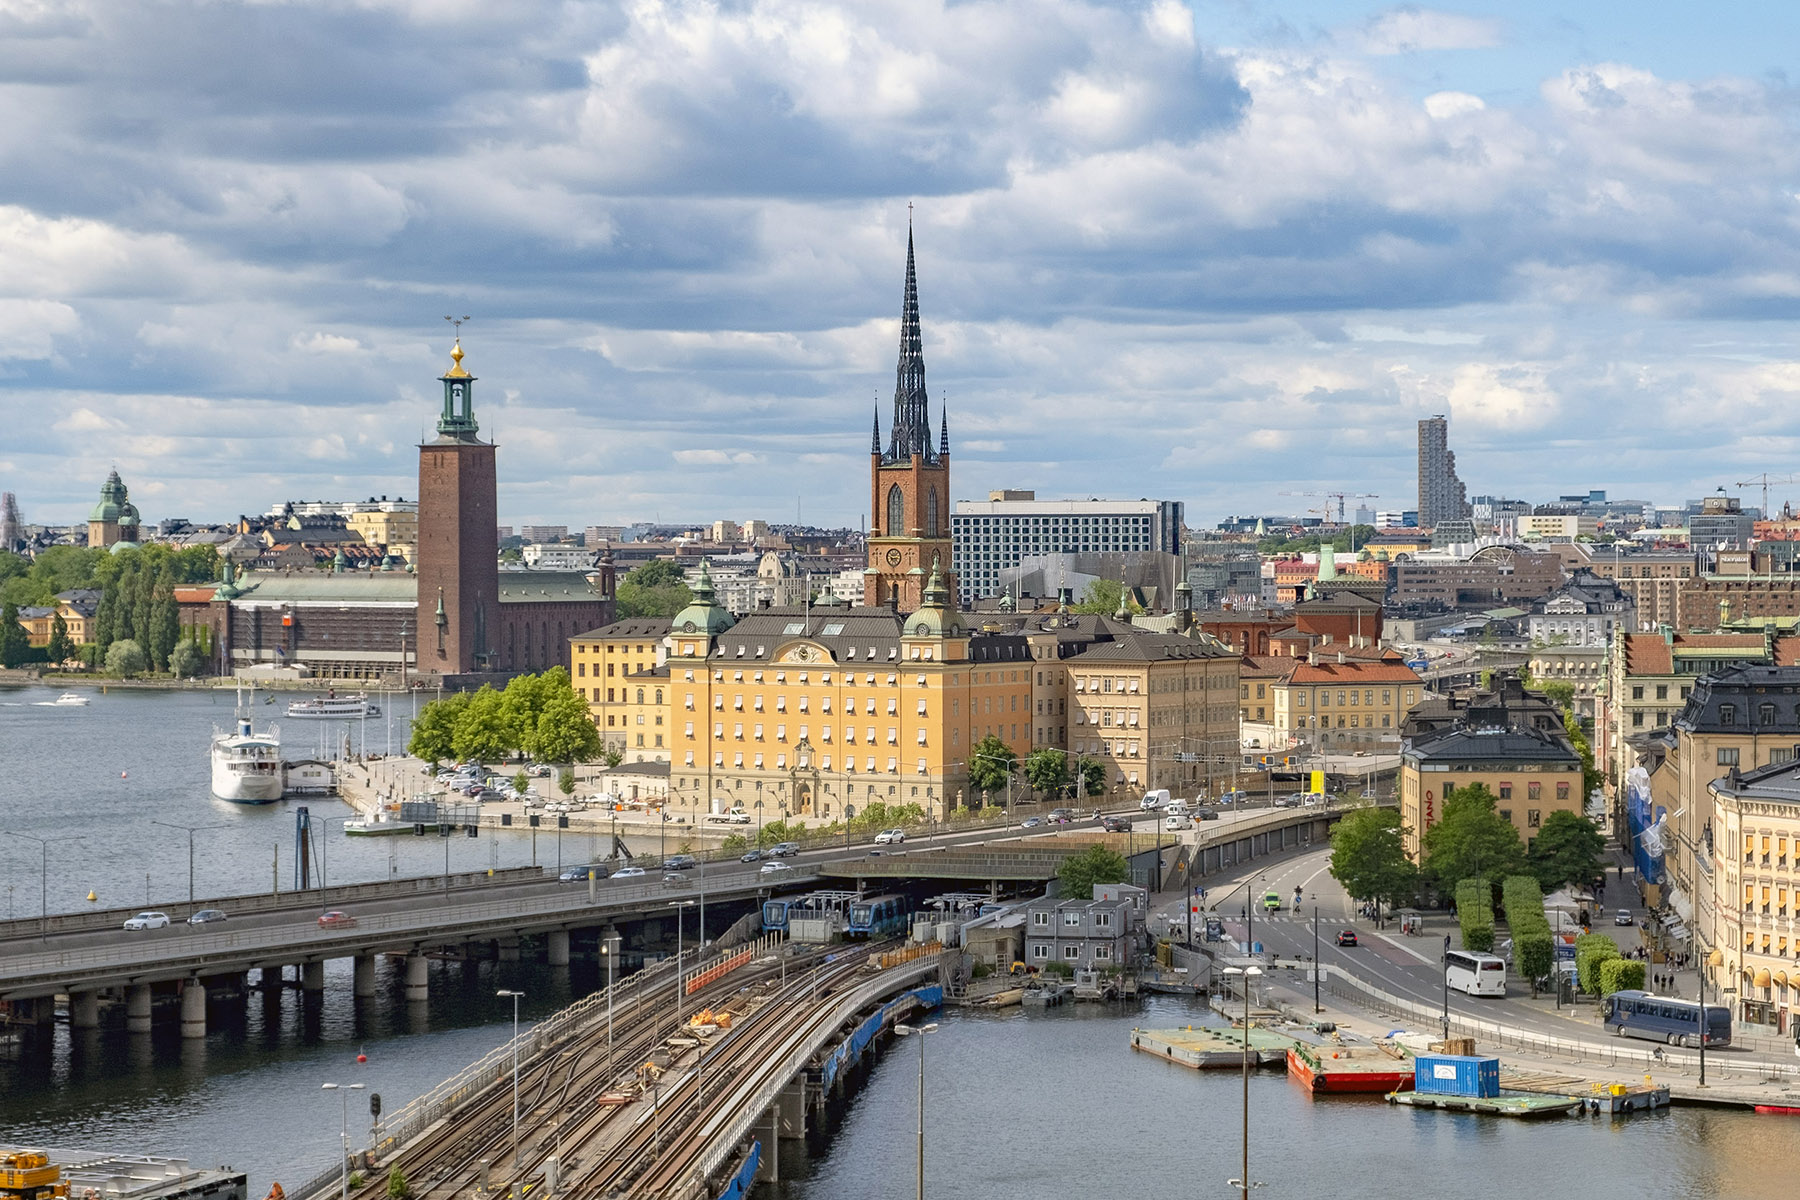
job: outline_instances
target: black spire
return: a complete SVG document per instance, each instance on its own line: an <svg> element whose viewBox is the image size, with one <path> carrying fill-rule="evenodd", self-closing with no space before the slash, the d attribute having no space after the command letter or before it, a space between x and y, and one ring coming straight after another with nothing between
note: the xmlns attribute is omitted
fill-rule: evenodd
<svg viewBox="0 0 1800 1200"><path fill-rule="evenodd" d="M877 401L874 412L871 453L878 456L881 452L879 429L879 406Z"/></svg>
<svg viewBox="0 0 1800 1200"><path fill-rule="evenodd" d="M943 412L941 416L940 444L939 449L940 456L948 456L950 452L947 423L947 412Z"/></svg>
<svg viewBox="0 0 1800 1200"><path fill-rule="evenodd" d="M929 435L928 397L926 389L911 225L909 220L908 244L894 411L889 447L883 461L893 464L907 463L915 453L931 463L935 461Z"/></svg>

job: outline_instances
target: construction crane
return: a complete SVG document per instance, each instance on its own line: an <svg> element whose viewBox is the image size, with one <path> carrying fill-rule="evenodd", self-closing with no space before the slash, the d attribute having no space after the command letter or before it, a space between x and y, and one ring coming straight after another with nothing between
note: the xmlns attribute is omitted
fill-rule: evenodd
<svg viewBox="0 0 1800 1200"><path fill-rule="evenodd" d="M1314 497L1326 499L1327 503L1321 506L1322 520L1330 521L1330 501L1336 500L1338 525L1346 525L1346 514L1345 503L1347 499L1379 498L1379 494L1369 493L1351 493L1343 491L1281 491L1281 495Z"/></svg>
<svg viewBox="0 0 1800 1200"><path fill-rule="evenodd" d="M1772 476L1766 472L1745 481L1739 481L1734 485L1740 489L1760 483L1762 495L1761 516L1763 520L1770 520L1769 504L1769 484L1792 484L1800 482L1800 478L1793 476Z"/></svg>

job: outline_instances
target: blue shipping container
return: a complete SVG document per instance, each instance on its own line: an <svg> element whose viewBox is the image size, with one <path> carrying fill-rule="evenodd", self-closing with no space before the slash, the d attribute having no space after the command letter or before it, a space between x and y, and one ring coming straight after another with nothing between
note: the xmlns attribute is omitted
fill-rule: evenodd
<svg viewBox="0 0 1800 1200"><path fill-rule="evenodd" d="M1499 1094L1498 1058L1428 1054L1415 1058L1415 1090L1421 1093L1481 1098L1493 1098Z"/></svg>

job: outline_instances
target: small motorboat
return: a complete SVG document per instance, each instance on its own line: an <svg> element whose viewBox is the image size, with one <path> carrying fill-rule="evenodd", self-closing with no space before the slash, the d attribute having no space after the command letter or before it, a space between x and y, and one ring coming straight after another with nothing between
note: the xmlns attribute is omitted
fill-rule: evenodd
<svg viewBox="0 0 1800 1200"><path fill-rule="evenodd" d="M88 706L90 702L89 698L80 694L71 692L64 692L56 700L36 702L37 706L70 707L77 707Z"/></svg>

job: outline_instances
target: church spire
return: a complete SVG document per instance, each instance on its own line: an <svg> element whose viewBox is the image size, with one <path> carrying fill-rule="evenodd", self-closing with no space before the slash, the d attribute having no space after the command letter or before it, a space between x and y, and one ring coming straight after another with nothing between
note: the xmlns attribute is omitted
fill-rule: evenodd
<svg viewBox="0 0 1800 1200"><path fill-rule="evenodd" d="M909 218L908 242L893 419L885 462L903 463L918 455L928 462L936 462L930 442L928 405L923 358L912 229Z"/></svg>
<svg viewBox="0 0 1800 1200"><path fill-rule="evenodd" d="M879 427L879 405L877 400L874 410L872 441L871 450L872 454L879 455L881 451Z"/></svg>
<svg viewBox="0 0 1800 1200"><path fill-rule="evenodd" d="M943 412L940 417L941 427L939 452L941 456L947 457L950 452L947 423L947 412Z"/></svg>

